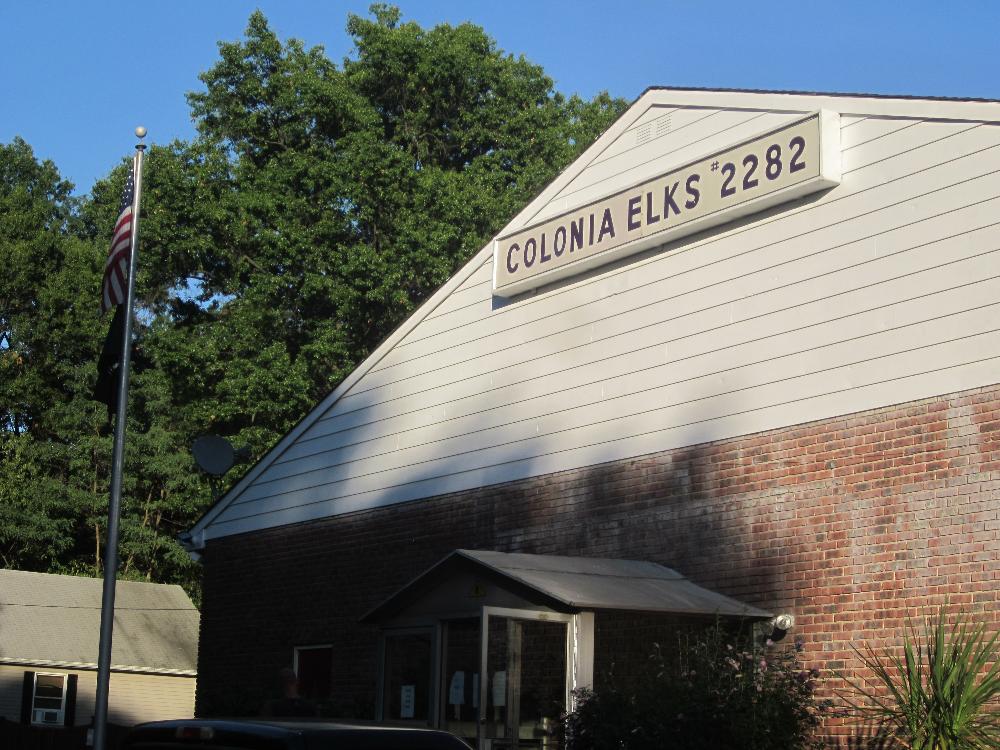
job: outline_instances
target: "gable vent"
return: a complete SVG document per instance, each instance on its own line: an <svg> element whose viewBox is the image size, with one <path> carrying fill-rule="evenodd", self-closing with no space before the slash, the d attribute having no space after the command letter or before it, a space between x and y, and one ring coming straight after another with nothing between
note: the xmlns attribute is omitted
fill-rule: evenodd
<svg viewBox="0 0 1000 750"><path fill-rule="evenodd" d="M660 137L670 132L672 128L671 115L669 113L654 120L655 126L655 137Z"/></svg>
<svg viewBox="0 0 1000 750"><path fill-rule="evenodd" d="M670 132L672 128L671 113L667 113L641 126L636 129L636 145L642 144L654 138L660 137Z"/></svg>

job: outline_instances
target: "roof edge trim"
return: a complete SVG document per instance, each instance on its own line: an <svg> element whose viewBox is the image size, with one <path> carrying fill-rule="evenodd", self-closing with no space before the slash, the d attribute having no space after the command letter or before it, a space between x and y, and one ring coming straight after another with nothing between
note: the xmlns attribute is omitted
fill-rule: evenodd
<svg viewBox="0 0 1000 750"><path fill-rule="evenodd" d="M996 99L976 97L956 97L932 95L890 94L875 93L795 90L738 88L726 87L719 88L652 85L646 88L643 92L656 91L734 93L763 94L775 94L801 96L817 96L855 98L909 100L986 103L1000 103L1000 99Z"/></svg>
<svg viewBox="0 0 1000 750"><path fill-rule="evenodd" d="M960 99L956 98L813 92L729 89L649 87L640 99L649 98L650 104L690 107L704 107L801 112L825 108L847 115L908 118L934 120L1000 123L1000 101L987 99Z"/></svg>
<svg viewBox="0 0 1000 750"><path fill-rule="evenodd" d="M0 665L25 666L70 669L85 671L96 671L98 667L97 663L8 657L0 657ZM153 674L174 676L197 677L197 670L148 667L129 665L118 665L112 664L110 668L112 672Z"/></svg>

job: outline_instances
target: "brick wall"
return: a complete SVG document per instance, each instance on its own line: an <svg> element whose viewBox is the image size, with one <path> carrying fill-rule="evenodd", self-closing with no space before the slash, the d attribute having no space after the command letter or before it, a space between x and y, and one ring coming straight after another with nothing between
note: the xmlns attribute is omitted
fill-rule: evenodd
<svg viewBox="0 0 1000 750"><path fill-rule="evenodd" d="M766 609L796 615L795 635L805 638L804 661L824 671L827 689L835 686L834 670L855 671L852 643L897 643L906 618L921 618L946 600L1000 625L1000 385L789 428L307 523L210 541L206 550L198 703L200 713L250 712L277 670L290 662L296 644L333 643L337 667L333 679L333 702L346 714L372 715L375 690L377 628L357 625L358 617L455 548L644 559L676 568L697 583Z"/></svg>

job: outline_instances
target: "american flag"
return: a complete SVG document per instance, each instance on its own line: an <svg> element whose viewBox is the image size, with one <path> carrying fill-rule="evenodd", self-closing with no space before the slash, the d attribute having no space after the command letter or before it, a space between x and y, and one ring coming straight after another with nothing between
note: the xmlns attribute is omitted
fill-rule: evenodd
<svg viewBox="0 0 1000 750"><path fill-rule="evenodd" d="M105 266L102 287L102 314L114 307L124 303L127 290L131 238L132 234L132 212L134 192L134 176L130 170L126 181L119 212Z"/></svg>

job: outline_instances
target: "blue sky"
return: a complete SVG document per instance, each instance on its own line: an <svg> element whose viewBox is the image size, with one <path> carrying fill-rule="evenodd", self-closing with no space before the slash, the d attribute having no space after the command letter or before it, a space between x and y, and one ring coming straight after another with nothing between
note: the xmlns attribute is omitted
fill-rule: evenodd
<svg viewBox="0 0 1000 750"><path fill-rule="evenodd" d="M590 97L601 89L630 100L652 85L758 88L993 98L1000 99L1000 0L842 0L838 2L633 0L629 2L493 0L401 0L404 18L425 25L471 21L484 27L504 50L542 65L561 91ZM322 45L335 62L351 53L351 42L344 30L348 12L366 15L369 2L340 2L333 0L171 0L149 3L3 0L0 32L0 144L21 136L84 192L132 149L134 125L145 124L151 142L162 143L194 135L184 94L202 88L197 76L217 60L217 41L241 39L249 14L259 6L281 38L297 37L310 46Z"/></svg>

